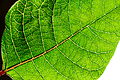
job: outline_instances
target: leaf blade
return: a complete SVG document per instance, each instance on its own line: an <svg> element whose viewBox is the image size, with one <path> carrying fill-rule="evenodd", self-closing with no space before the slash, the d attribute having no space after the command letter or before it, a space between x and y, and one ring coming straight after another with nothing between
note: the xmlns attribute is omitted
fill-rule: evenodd
<svg viewBox="0 0 120 80"><path fill-rule="evenodd" d="M78 29L76 28L71 29L71 27L76 27L74 24L74 26L68 25L68 24L72 24L70 21L69 17L72 18L73 22L75 21L77 17L72 17L68 16L67 20L66 20L66 16L65 18L62 15L63 19L62 20L58 18L56 18L55 11L54 12L54 17L53 21L54 31L57 31L53 34L57 35L56 39L55 39L58 44L62 39L64 43L64 39L65 41L65 43L64 44L57 47L56 46L55 52L58 53L56 56L59 54L59 57L57 57L58 61L60 56L61 60L61 64L58 64L56 60L56 63L54 63L50 62L53 61L55 61L51 59L52 60L50 61L50 55L55 53L51 53L51 54L47 56L46 56L47 54L42 56L44 60L39 59L42 61L42 62L49 66L49 68L51 67L51 69L50 69L46 68L45 70L47 69L49 73L49 74L46 74L46 72L45 71L41 71L40 69L44 69L44 67L43 67L39 69L39 67L36 68L35 65L37 65L37 63L35 59L33 62L30 62L30 65L34 65L32 70L31 73L34 73L35 69L36 70L40 71L40 74L44 75L45 79L55 78L55 80L58 79L58 80L62 77L56 78L58 77L57 73L58 75L63 77L62 78L63 79L83 79L87 80L92 79L97 79L99 75L100 77L101 72L98 71L95 75L95 72L94 71L100 68L99 67L99 66L90 60L90 56L93 59L97 57L96 55L94 56L87 53L95 53L95 54L100 52L102 53L106 52L106 53L110 53L111 55L107 55L108 57L107 63L103 64L105 65L108 64L113 52L110 52L112 51L105 52L111 48L111 44L107 44L112 42L109 41L104 39L105 37L98 36L99 34L100 36L102 32L98 32L100 33L98 34L97 30L96 32L94 31L99 29L99 30L104 32L103 29L102 27L102 29L98 27L100 24L100 23L102 24L101 18L102 19L104 20L104 17L106 17L106 15L104 15L99 18L92 21L92 19L90 20L93 22L89 23L89 24L90 25L85 26L86 29L79 33L79 29L76 33L74 33L74 32ZM75 55L83 56L84 55L80 53L85 53L83 54L87 57L80 62L83 62L81 63L74 63L76 62L76 58L74 61L74 57L77 57L78 60L80 58ZM49 46L48 50L49 49L51 45L50 46L51 42L55 43L52 46L56 44L55 41L51 41L49 43L47 39L46 41L45 48L46 48ZM69 38L68 36L71 34L70 31L64 29L64 28L67 24L68 26L72 31L73 35ZM112 49L114 51L116 44L117 46L117 42L119 39L119 37L115 38L112 40L116 42L115 43ZM17 68L14 70L16 70L21 74L23 78L27 80L28 79L25 75L18 71L21 69L21 68L17 70ZM80 26L78 26L78 28L83 27L81 26L88 23L89 22L83 20L83 24ZM87 41L91 43L91 44L87 44L88 48L90 48L90 49L84 48L86 44L86 43L83 42L87 42ZM55 6L55 7L62 3L63 1L59 2L59 0L56 1L58 1ZM86 61L87 65L83 64L85 60L87 60L86 58L89 58L90 61ZM65 65L64 68L60 69L60 68L58 65L62 66L65 64L69 64L68 65ZM94 37L96 41L96 42L92 43L94 42L90 41L91 40L95 41L89 37ZM69 65L71 65L76 67L74 68L70 67L66 69L66 67ZM57 19L58 21L59 22L64 23L64 24L60 24L58 25L62 27L56 27L58 26ZM115 33L113 31L112 35L111 32L107 31L114 37L115 37ZM60 14L66 15L67 12L67 16L69 11L67 11ZM71 70L71 68L74 69L76 74L72 75L73 72L75 72ZM87 15L88 16L82 15L84 16L79 16L83 18L86 17L90 17ZM75 49L77 49L81 48L79 52L79 50L76 50L74 51L74 47L76 47ZM70 50L71 51L67 50L68 44L70 49ZM95 48L91 49L90 47L90 45L91 45ZM114 11L114 9L107 13L105 13L109 15L109 12ZM81 40L77 40L77 39L78 38L76 37L82 38ZM39 72L38 72L34 75L38 76ZM50 73L51 74L49 78L49 76L46 77L45 75L49 75ZM33 24L28 24L28 25L24 27L28 28L26 27ZM96 29L95 25L97 24L98 29ZM53 73L57 75L56 76L52 76ZM76 9L76 11L80 11L76 8L72 8L75 9ZM73 12L71 10L71 14L72 12L73 14L75 10L73 10ZM27 34L27 32L22 32L25 34L23 35ZM81 73L77 71L77 69L81 71ZM63 21L65 20L68 21L68 23ZM61 34L61 30L63 32L64 30L64 33ZM74 34L77 35L79 36L75 37L77 36L73 36ZM81 54L75 54L76 53L77 53L77 51ZM36 21L35 21L31 23L36 23ZM60 37L61 36L63 35L64 34L64 37ZM93 46L97 45L97 48ZM74 55L71 55L73 51ZM57 64L57 65L53 66L53 64L56 64ZM81 66L77 64L81 64L83 66ZM65 72L63 72L63 71L65 67ZM69 3L73 4L72 1ZM84 47L79 46L81 45L84 46ZM91 67L94 65L96 67ZM87 75L88 75L88 77L84 77ZM41 79L42 79L42 77L38 77ZM104 45L104 48L101 47ZM87 36L87 38L85 37L83 36ZM99 51L100 50L104 50L103 51ZM106 56L104 53L104 57ZM100 63L102 62L98 59L100 62ZM98 76L98 72L100 73ZM94 75L93 77L90 75ZM66 6L63 6L63 7L64 8ZM36 79L37 78L32 78L34 79ZM76 14L80 13L78 12L79 13L75 13ZM65 23L66 23L66 25L64 25ZM117 27L118 29L120 28L118 27ZM118 35L120 34L118 33L117 33ZM86 35L90 34L89 35L89 36ZM68 37L67 40L66 37ZM78 43L75 43L76 41ZM76 46L74 45L77 45L77 48ZM99 50L98 51L94 51L97 50ZM115 9L116 11L116 6ZM119 11L119 6L118 9ZM106 27L105 25L103 26ZM100 43L101 45L98 44ZM97 49L100 48L102 49ZM43 65L46 67L44 64ZM23 66L22 69L24 68ZM31 74L26 74L29 75ZM75 75L77 74L78 76ZM67 4L63 4L65 5ZM58 10L57 8L56 10ZM85 10L84 12L86 12ZM106 23L102 23L104 24ZM112 29L114 29L113 27ZM58 30L59 28L60 30ZM22 30L24 31L26 30ZM106 34L105 32L104 34ZM58 35L60 34L60 36ZM44 36L46 36L45 34ZM25 40L27 40L26 38ZM98 43L97 41L98 39ZM49 45L47 45L48 43ZM41 47L40 49L42 49ZM50 52L53 52L54 50L53 51ZM104 51L105 49L106 51ZM32 52L31 50L30 52ZM38 52L40 52L39 50ZM85 52L86 50L86 54ZM35 54L37 54L36 52ZM33 77L29 77L31 78ZM107 9L106 10L107 12ZM62 21L59 21L60 20ZM78 21L79 23L79 20ZM81 21L82 23L82 20ZM81 30L82 28L80 29ZM75 42L74 41L75 39ZM61 44L62 42L60 43ZM28 57L27 58L28 60ZM65 60L67 61L64 61ZM97 60L96 61L97 63ZM82 69L79 69L80 68ZM94 68L96 69L93 69ZM42 72L44 73L41 73ZM84 74L81 74L82 73Z"/></svg>

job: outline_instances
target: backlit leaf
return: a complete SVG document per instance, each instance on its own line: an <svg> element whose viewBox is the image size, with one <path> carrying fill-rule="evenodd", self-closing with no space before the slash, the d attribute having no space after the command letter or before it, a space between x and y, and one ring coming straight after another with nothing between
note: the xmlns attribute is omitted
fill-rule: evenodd
<svg viewBox="0 0 120 80"><path fill-rule="evenodd" d="M9 11L6 16L6 28L2 40L2 50L3 62L4 70L15 80L96 80L100 77L110 60L120 39L120 0L19 0L13 5Z"/></svg>

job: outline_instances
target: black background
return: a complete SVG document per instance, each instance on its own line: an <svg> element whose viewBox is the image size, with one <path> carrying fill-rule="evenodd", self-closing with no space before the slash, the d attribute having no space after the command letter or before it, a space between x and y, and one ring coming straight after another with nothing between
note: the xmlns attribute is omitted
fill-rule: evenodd
<svg viewBox="0 0 120 80"><path fill-rule="evenodd" d="M0 0L0 43L1 41L2 35L5 28L5 16L9 9L17 0ZM4 75L0 77L0 80L13 80L11 79L10 78L10 77L6 75ZM1 45L0 47L0 70L2 70L2 64L1 51Z"/></svg>

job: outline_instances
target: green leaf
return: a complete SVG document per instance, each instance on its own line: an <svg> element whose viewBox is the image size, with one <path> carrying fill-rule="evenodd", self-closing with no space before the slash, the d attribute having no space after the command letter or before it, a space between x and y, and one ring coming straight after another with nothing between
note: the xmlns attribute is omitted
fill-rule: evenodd
<svg viewBox="0 0 120 80"><path fill-rule="evenodd" d="M13 5L9 11L6 16L6 28L2 40L2 47L3 63L4 61L3 68L14 80L72 80L97 80L101 75L105 69L111 58L120 39L120 0L19 0Z"/></svg>

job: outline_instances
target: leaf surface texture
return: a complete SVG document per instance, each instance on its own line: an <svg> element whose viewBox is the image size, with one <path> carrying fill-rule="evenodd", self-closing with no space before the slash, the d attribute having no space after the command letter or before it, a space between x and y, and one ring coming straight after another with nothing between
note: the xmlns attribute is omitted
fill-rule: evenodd
<svg viewBox="0 0 120 80"><path fill-rule="evenodd" d="M13 79L18 80L97 80L103 72L110 60L120 39L120 0L19 0L13 5L9 11L6 16L6 28L2 40L2 52L4 64L4 70L10 69L12 67L20 63L27 61L32 58L35 58L29 62L28 62L8 71L7 74L9 74ZM39 56L38 58L34 57Z"/></svg>

